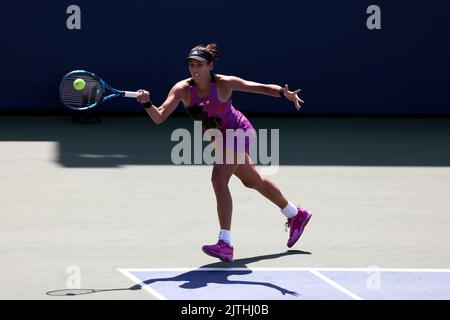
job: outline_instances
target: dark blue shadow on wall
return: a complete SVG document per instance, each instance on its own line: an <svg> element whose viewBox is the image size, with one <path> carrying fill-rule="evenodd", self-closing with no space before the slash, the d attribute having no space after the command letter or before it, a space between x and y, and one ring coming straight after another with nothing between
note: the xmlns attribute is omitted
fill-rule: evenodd
<svg viewBox="0 0 450 320"><path fill-rule="evenodd" d="M256 130L267 129L269 135L279 129L279 165L291 165L314 166L322 165L339 166L450 166L450 149L447 144L450 139L450 118L384 118L362 117L320 117L260 118L248 116ZM20 117L6 116L0 118L0 141L55 141L55 162L64 167L74 168L117 167L128 165L174 165L171 156L172 148L180 142L171 140L171 134L178 129L185 130L194 136L194 126L191 118L181 117L170 118L158 127L147 116L137 117L102 117L102 122L94 125L73 123L69 117ZM194 164L193 140L190 161ZM269 158L273 156L269 145ZM270 142L275 145L275 139Z"/></svg>

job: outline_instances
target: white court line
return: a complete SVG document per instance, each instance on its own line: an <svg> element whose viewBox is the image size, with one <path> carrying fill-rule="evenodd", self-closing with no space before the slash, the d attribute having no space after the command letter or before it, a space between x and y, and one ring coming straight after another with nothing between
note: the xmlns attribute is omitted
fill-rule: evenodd
<svg viewBox="0 0 450 320"><path fill-rule="evenodd" d="M354 293L327 277L316 270L310 270L311 273L315 275L319 278L335 288L345 294L351 297L352 299L357 300L363 300L363 299Z"/></svg>
<svg viewBox="0 0 450 320"><path fill-rule="evenodd" d="M368 272L372 271L387 272L437 272L447 273L450 272L450 269L426 268L386 268L371 267L369 268L305 268L305 270L310 269L308 270L328 271L349 272L349 271L358 272Z"/></svg>
<svg viewBox="0 0 450 320"><path fill-rule="evenodd" d="M139 284L143 282L142 281L129 272L130 269L119 269L121 268L117 269L119 271L124 275L135 283ZM145 286L141 286L151 294L154 295L157 299L162 300L168 300L168 299L152 288L150 286L146 285Z"/></svg>
<svg viewBox="0 0 450 320"><path fill-rule="evenodd" d="M321 271L328 271L347 272L351 271L358 272L368 272L372 271L387 272L439 272L446 273L450 272L450 269L435 269L401 268L377 268L373 267L369 268L319 268L314 267L308 268L200 268L197 267L193 268L123 268L119 270L126 270L129 272L139 272L154 271L158 272L165 271L195 271L193 270L202 271L225 271L230 270L243 271L247 270L264 271L314 271L312 270Z"/></svg>

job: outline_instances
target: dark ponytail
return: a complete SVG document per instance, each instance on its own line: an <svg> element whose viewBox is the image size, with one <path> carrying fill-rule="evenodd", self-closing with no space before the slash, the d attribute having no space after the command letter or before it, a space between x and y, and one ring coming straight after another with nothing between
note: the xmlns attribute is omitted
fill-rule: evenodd
<svg viewBox="0 0 450 320"><path fill-rule="evenodd" d="M217 60L219 58L220 54L218 46L214 43L209 43L205 48L213 57L214 60Z"/></svg>

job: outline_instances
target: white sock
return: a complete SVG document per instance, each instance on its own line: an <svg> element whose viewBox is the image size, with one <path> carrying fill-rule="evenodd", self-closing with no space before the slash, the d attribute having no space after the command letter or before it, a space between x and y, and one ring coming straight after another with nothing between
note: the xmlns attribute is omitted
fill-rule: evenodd
<svg viewBox="0 0 450 320"><path fill-rule="evenodd" d="M219 233L219 240L223 240L227 242L230 246L232 245L231 238L231 230L221 229Z"/></svg>
<svg viewBox="0 0 450 320"><path fill-rule="evenodd" d="M282 214L286 216L288 219L293 217L297 215L297 208L292 202L288 201L288 203L286 207L282 209L281 210Z"/></svg>

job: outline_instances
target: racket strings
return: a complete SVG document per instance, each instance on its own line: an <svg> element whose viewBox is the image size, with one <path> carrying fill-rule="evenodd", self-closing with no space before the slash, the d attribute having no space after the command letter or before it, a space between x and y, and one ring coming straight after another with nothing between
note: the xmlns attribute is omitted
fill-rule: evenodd
<svg viewBox="0 0 450 320"><path fill-rule="evenodd" d="M60 98L62 103L71 108L78 109L84 109L88 107L97 103L103 99L103 89L101 83L95 78L87 74L80 73L76 74L71 74L64 78L60 85ZM85 87L80 90L75 90L73 83L77 79L83 79L85 82Z"/></svg>

